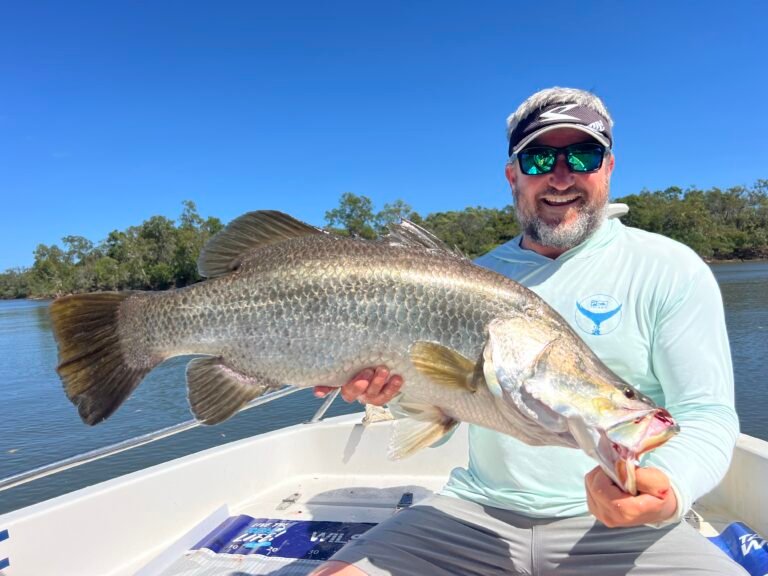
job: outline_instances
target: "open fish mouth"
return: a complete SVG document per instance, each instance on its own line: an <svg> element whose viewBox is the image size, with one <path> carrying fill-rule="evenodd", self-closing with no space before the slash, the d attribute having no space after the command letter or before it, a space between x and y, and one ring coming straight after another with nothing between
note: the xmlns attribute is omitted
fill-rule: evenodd
<svg viewBox="0 0 768 576"><path fill-rule="evenodd" d="M639 458L645 453L664 444L673 436L680 432L680 428L668 411L663 408L655 408L640 416L622 421L608 428L605 433L610 442L614 461L613 466L616 476L621 486L628 492L632 494L636 494L636 487L634 470L639 463Z"/></svg>
<svg viewBox="0 0 768 576"><path fill-rule="evenodd" d="M613 448L622 459L626 459L633 455L637 458L644 453L657 447L679 432L680 428L668 411L663 408L655 408L640 416L625 420L615 424L606 430L607 437L611 440Z"/></svg>

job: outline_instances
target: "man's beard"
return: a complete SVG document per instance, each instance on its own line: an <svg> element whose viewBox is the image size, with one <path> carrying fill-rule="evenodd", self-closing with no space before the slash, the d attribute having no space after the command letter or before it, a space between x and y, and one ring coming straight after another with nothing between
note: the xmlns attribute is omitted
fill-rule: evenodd
<svg viewBox="0 0 768 576"><path fill-rule="evenodd" d="M525 235L538 244L548 247L564 250L568 250L580 244L590 237L600 226L605 218L608 201L608 195L606 190L605 200L599 203L589 202L577 208L577 216L575 220L568 223L549 224L541 219L536 213L535 207L531 214L527 214L522 210L515 192L515 209L517 217ZM577 188L572 188L566 191L547 190L547 193L568 195L574 191L581 192L583 198L589 197L584 191Z"/></svg>

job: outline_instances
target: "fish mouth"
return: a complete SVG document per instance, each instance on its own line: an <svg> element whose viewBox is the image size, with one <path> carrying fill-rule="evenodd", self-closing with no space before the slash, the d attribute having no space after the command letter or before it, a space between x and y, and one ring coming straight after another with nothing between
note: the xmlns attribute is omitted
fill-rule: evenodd
<svg viewBox="0 0 768 576"><path fill-rule="evenodd" d="M645 409L626 411L622 417L606 427L593 426L578 418L571 418L567 420L569 430L578 446L598 462L605 473L614 483L632 496L637 494L635 471L641 455L663 444L679 432L680 428L666 409L657 407Z"/></svg>
<svg viewBox="0 0 768 576"><path fill-rule="evenodd" d="M606 436L610 442L613 454L613 467L617 477L626 491L632 494L636 493L634 470L639 463L639 458L645 453L662 445L679 432L680 428L668 411L663 408L655 408L642 415L624 420L612 426L605 431Z"/></svg>
<svg viewBox="0 0 768 576"><path fill-rule="evenodd" d="M637 459L643 454L663 444L680 431L679 426L668 411L664 408L655 408L642 415L627 419L615 424L606 430L606 434L620 458L627 460L631 458Z"/></svg>

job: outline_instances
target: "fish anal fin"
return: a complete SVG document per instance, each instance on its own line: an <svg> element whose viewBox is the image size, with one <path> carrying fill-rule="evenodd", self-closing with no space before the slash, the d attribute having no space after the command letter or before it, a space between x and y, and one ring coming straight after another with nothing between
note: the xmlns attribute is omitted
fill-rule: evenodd
<svg viewBox="0 0 768 576"><path fill-rule="evenodd" d="M455 428L460 423L445 413L438 407L431 404L403 400L392 404L390 408L397 419L394 428L394 433L391 440L388 454L389 458L395 460L407 457L422 449L432 445Z"/></svg>
<svg viewBox="0 0 768 576"><path fill-rule="evenodd" d="M442 385L472 392L476 392L478 385L478 380L482 378L482 369L478 364L454 350L434 342L418 341L413 344L410 350L411 361L417 371L435 383Z"/></svg>
<svg viewBox="0 0 768 576"><path fill-rule="evenodd" d="M186 372L190 408L196 418L204 424L211 425L219 423L229 418L250 401L271 389L279 387L279 383L261 377L247 376L230 368L218 357L197 358L188 364Z"/></svg>
<svg viewBox="0 0 768 576"><path fill-rule="evenodd" d="M202 276L211 278L227 274L237 269L247 254L256 249L290 239L316 234L326 234L323 230L300 221L282 212L265 210L246 213L231 222L205 245L198 260L198 271Z"/></svg>

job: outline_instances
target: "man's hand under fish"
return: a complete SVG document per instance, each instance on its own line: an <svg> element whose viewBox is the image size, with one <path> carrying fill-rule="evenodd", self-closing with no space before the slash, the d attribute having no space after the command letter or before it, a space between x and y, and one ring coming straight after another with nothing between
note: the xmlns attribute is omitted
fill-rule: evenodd
<svg viewBox="0 0 768 576"><path fill-rule="evenodd" d="M388 403L398 394L403 383L402 377L398 375L390 375L388 368L384 366L379 366L374 368L367 368L361 371L347 383L341 387L341 395L344 400L351 403L357 400L364 404L371 404L377 406L382 406ZM325 386L316 386L313 393L318 397L324 397L336 387Z"/></svg>
<svg viewBox="0 0 768 576"><path fill-rule="evenodd" d="M677 500L667 475L657 468L636 468L635 473L638 493L635 497L625 492L612 481L598 465L584 477L589 510L595 517L609 528L661 523L676 514ZM399 392L404 380L398 375L391 375L386 367L379 366L363 370L341 387L341 394L345 401L383 406L392 400ZM323 397L336 388L325 386L316 386L313 393L318 397Z"/></svg>

